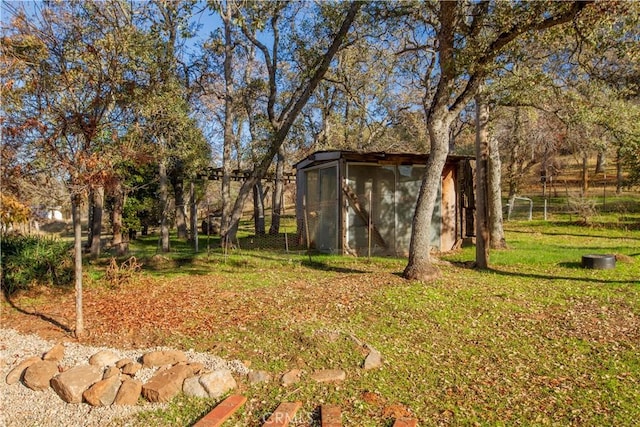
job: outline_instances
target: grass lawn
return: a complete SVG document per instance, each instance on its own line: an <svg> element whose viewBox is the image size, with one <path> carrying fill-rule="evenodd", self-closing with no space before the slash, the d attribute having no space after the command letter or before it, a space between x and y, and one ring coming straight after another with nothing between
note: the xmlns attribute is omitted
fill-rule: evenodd
<svg viewBox="0 0 640 427"><path fill-rule="evenodd" d="M375 259L280 253L244 249L223 255L218 249L192 256L184 246L166 257L151 257L157 237L141 242L137 252L146 266L130 283L112 286L103 278L106 262L89 267L85 288L85 319L92 343L132 347L158 344L210 352L223 357L247 361L252 369L269 371L277 380L254 386L239 377L240 391L250 400L227 425L256 426L282 401L303 401L303 407L294 425L319 425L318 406L327 402L341 405L344 426L390 426L395 417L411 415L419 419L419 425L636 425L640 415L640 232L639 227L581 227L565 222L507 222L508 250L491 252L491 270L473 270L474 248L467 248L442 257L440 280L429 284L405 281L399 276L407 261L400 259ZM180 396L167 411L146 413L126 425L190 425L219 402ZM14 297L13 305L46 314L61 324L73 325L73 293L35 290ZM588 270L580 268L581 255L596 253L619 254L615 270ZM344 368L348 378L340 384L317 384L308 377L314 370ZM367 372L360 367L366 354L362 342L383 353L384 366ZM1 326L20 329L25 315L4 303ZM303 370L302 381L285 389L276 378L294 367Z"/></svg>

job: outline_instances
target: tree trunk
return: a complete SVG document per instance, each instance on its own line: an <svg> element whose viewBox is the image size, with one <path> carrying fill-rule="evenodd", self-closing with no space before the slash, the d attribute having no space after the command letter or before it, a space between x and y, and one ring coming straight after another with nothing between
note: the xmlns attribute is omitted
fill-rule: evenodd
<svg viewBox="0 0 640 427"><path fill-rule="evenodd" d="M616 194L621 194L624 179L623 176L623 169L622 152L622 148L618 147L616 154Z"/></svg>
<svg viewBox="0 0 640 427"><path fill-rule="evenodd" d="M168 215L169 211L168 206L168 190L166 162L166 159L161 159L159 163L159 191L161 211L161 250L166 253L170 251L169 226L169 222Z"/></svg>
<svg viewBox="0 0 640 427"><path fill-rule="evenodd" d="M117 183L112 193L113 202L111 214L112 232L112 239L111 244L115 251L116 255L120 256L126 254L128 250L128 244L123 238L123 213L125 198L121 183Z"/></svg>
<svg viewBox="0 0 640 427"><path fill-rule="evenodd" d="M483 95L479 92L476 98L476 116L475 120L476 130L475 150L476 156L476 263L476 267L482 269L487 269L489 264L489 251L490 239L488 219L488 209L487 196L488 192L487 169L489 154L488 131L488 121L489 111Z"/></svg>
<svg viewBox="0 0 640 427"><path fill-rule="evenodd" d="M427 120L427 125L431 142L430 152L418 197L412 225L412 229L408 263L403 273L403 277L410 280L418 280L429 281L439 277L439 270L431 264L430 253L430 245L432 229L432 218L439 188L441 184L442 172L447 158L449 146L449 122L445 119L447 110L430 113L439 115L439 117L430 116Z"/></svg>
<svg viewBox="0 0 640 427"><path fill-rule="evenodd" d="M81 220L80 209L81 199L80 195L72 195L71 201L73 226L74 232L74 266L75 288L75 309L76 315L75 330L75 334L78 339L84 336L83 307L82 298L83 294L82 285L83 287L82 278L83 271L82 264L82 240Z"/></svg>
<svg viewBox="0 0 640 427"><path fill-rule="evenodd" d="M92 216L92 221L90 225L91 233L91 238L89 246L90 248L90 254L91 258L95 259L99 257L101 250L101 242L102 220L104 204L104 187L100 186L93 190L91 194L92 198L91 208Z"/></svg>
<svg viewBox="0 0 640 427"><path fill-rule="evenodd" d="M596 174L605 172L605 167L606 161L605 150L603 149L598 151L595 172Z"/></svg>
<svg viewBox="0 0 640 427"><path fill-rule="evenodd" d="M275 185L274 187L272 205L272 219L269 234L272 235L278 235L281 221L282 204L284 188L284 164L285 158L284 149L282 145L278 151L276 167Z"/></svg>
<svg viewBox="0 0 640 427"><path fill-rule="evenodd" d="M254 212L254 227L256 236L261 236L265 235L265 222L263 196L263 190L261 181L258 181L253 188Z"/></svg>
<svg viewBox="0 0 640 427"><path fill-rule="evenodd" d="M199 250L198 243L198 227L197 206L197 202L195 192L195 185L193 181L190 184L190 218L191 240L196 254Z"/></svg>
<svg viewBox="0 0 640 427"><path fill-rule="evenodd" d="M235 119L234 104L233 67L233 54L232 19L231 2L227 2L227 8L225 13L221 13L224 25L225 45L224 67L225 89L225 101L224 112L225 116L223 134L223 160L222 164L223 172L221 185L222 213L220 234L221 236L221 243L223 246L235 240L235 234L232 230L236 227L232 227L232 202L230 188L231 184L232 160L231 155L234 144L233 124Z"/></svg>
<svg viewBox="0 0 640 427"><path fill-rule="evenodd" d="M178 161L179 165L172 169L171 179L174 192L175 208L175 219L178 239L186 240L188 238L187 225L184 191L184 169L181 165L181 161Z"/></svg>
<svg viewBox="0 0 640 427"><path fill-rule="evenodd" d="M582 196L586 197L586 193L587 193L589 187L588 166L588 153L585 151L583 154L582 163L581 184L582 192Z"/></svg>
<svg viewBox="0 0 640 427"><path fill-rule="evenodd" d="M254 185L263 178L297 118L324 77L333 59L343 43L353 22L364 2L352 2L339 30L334 36L331 43L315 70L301 86L302 90L294 98L290 99L286 106L277 119L272 120L272 131L267 149L241 187L235 200L228 224L224 224L227 230L228 236L223 235L223 241L233 241L245 202L247 201ZM269 76L270 97L268 109L273 113L273 107L277 93L276 70L275 66ZM225 79L227 74L226 67L226 57L225 60ZM251 35L245 30L246 35Z"/></svg>
<svg viewBox="0 0 640 427"><path fill-rule="evenodd" d="M488 190L490 242L491 249L502 249L506 248L506 240L503 226L501 176L501 162L497 138L491 137L489 141L488 185Z"/></svg>
<svg viewBox="0 0 640 427"><path fill-rule="evenodd" d="M87 239L85 243L85 248L87 251L90 250L93 239L93 219L94 211L93 207L94 199L94 190L92 189L88 191L87 204L87 225L86 229L87 235Z"/></svg>

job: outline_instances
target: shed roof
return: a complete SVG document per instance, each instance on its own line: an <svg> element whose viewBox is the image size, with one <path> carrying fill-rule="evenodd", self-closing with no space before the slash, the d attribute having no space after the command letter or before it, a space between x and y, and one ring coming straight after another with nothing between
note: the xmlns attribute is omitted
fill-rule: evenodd
<svg viewBox="0 0 640 427"><path fill-rule="evenodd" d="M343 159L350 162L408 165L419 164L426 164L428 158L428 154L409 153L367 152L363 152L339 150L331 151L318 151L311 154L302 160L295 164L296 169L301 169L332 161ZM449 155L446 162L454 163L463 160L470 160L474 158L473 156Z"/></svg>

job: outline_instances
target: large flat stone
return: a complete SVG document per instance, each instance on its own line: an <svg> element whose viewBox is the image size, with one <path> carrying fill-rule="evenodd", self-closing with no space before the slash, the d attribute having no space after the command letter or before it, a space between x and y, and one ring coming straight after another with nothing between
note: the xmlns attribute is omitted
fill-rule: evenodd
<svg viewBox="0 0 640 427"><path fill-rule="evenodd" d="M83 394L90 386L103 379L103 372L100 367L92 365L78 365L58 375L51 380L51 386L64 401L70 403L81 403Z"/></svg>
<svg viewBox="0 0 640 427"><path fill-rule="evenodd" d="M115 375L97 382L89 387L83 394L84 401L93 406L110 406L114 401L121 384L120 375Z"/></svg>
<svg viewBox="0 0 640 427"><path fill-rule="evenodd" d="M114 401L113 404L118 405L135 405L140 397L142 389L142 382L132 379L128 379L126 376L124 380L121 384Z"/></svg>
<svg viewBox="0 0 640 427"><path fill-rule="evenodd" d="M314 380L318 382L338 382L346 380L346 372L342 370L338 369L328 369L326 370L320 370L313 373L310 377Z"/></svg>
<svg viewBox="0 0 640 427"><path fill-rule="evenodd" d="M89 364L102 367L113 366L120 360L120 357L113 352L109 350L102 350L92 355L89 359Z"/></svg>
<svg viewBox="0 0 640 427"><path fill-rule="evenodd" d="M43 360L41 361L37 361L28 367L24 372L23 380L25 385L32 390L41 391L49 388L51 380L58 372L58 362L51 360Z"/></svg>
<svg viewBox="0 0 640 427"><path fill-rule="evenodd" d="M142 360L143 367L147 368L152 367L158 367L166 365L174 365L174 364L188 361L185 353L181 351L177 350L164 350L162 351L154 351L147 353L143 355Z"/></svg>
<svg viewBox="0 0 640 427"><path fill-rule="evenodd" d="M6 379L6 383L10 385L17 383L21 380L26 369L33 364L42 360L39 356L34 356L26 359L22 361L7 374Z"/></svg>
<svg viewBox="0 0 640 427"><path fill-rule="evenodd" d="M184 380L182 389L184 394L189 396L193 396L203 398L210 398L208 393L200 382L200 376L194 376Z"/></svg>
<svg viewBox="0 0 640 427"><path fill-rule="evenodd" d="M146 383L142 386L142 395L151 402L167 402L170 400L182 390L183 383L186 378L193 376L193 368L187 365L180 364L157 373Z"/></svg>
<svg viewBox="0 0 640 427"><path fill-rule="evenodd" d="M220 397L229 391L236 388L237 384L230 371L226 369L220 369L200 376L199 381L211 398L216 398Z"/></svg>
<svg viewBox="0 0 640 427"><path fill-rule="evenodd" d="M52 361L59 362L64 358L65 349L63 344L59 343L55 345L55 346L45 353L42 359L44 360L48 360Z"/></svg>

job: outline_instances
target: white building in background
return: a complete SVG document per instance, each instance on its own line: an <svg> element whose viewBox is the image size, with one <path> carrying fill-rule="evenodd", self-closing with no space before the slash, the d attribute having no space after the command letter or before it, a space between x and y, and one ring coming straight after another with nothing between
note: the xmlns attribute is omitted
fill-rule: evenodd
<svg viewBox="0 0 640 427"><path fill-rule="evenodd" d="M63 215L61 210L62 208L58 206L59 207L48 207L47 209L46 218L49 220L62 221L64 220Z"/></svg>

